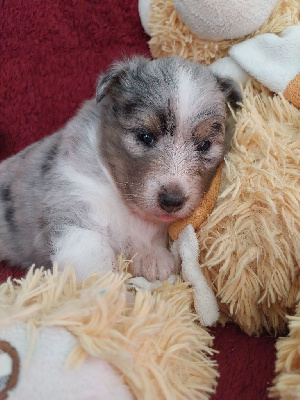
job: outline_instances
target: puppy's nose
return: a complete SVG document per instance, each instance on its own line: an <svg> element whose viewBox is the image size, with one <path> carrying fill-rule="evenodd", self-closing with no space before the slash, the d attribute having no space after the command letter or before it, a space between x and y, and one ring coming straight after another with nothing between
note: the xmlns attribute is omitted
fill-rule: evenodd
<svg viewBox="0 0 300 400"><path fill-rule="evenodd" d="M176 189L170 190L163 189L159 194L159 204L162 209L167 212L175 212L181 209L184 204L186 200L186 198L180 189Z"/></svg>

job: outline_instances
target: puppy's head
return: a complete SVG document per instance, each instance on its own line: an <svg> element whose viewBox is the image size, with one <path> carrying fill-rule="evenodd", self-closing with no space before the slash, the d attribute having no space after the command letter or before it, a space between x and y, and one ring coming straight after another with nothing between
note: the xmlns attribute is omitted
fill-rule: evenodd
<svg viewBox="0 0 300 400"><path fill-rule="evenodd" d="M229 147L230 135L226 127L226 110L228 102L233 108L241 98L240 91L233 81L216 78L205 66L175 57L151 61L145 58L137 57L114 65L109 72L101 77L98 84L96 98L101 108L101 124L100 151L103 159L121 195L131 209L146 218L155 221L167 222L190 215L200 203Z"/></svg>

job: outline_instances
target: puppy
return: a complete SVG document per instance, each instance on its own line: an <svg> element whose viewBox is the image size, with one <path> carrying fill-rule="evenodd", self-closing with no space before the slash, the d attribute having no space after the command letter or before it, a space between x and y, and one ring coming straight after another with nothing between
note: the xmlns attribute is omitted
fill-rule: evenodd
<svg viewBox="0 0 300 400"><path fill-rule="evenodd" d="M0 259L26 267L34 263L38 266L50 267L55 260L62 269L68 261L75 267L79 281L95 270L116 270L116 254L122 254L129 259L134 257L131 271L134 276L143 276L149 280L164 280L175 271L175 263L167 247L168 242L167 227L170 222L190 215L200 203L229 147L230 134L226 128L226 104L236 105L241 99L240 91L231 80L218 79L205 66L175 57L151 61L142 57L136 57L113 65L109 71L100 77L96 92L96 98L85 103L76 116L59 131L30 146L0 164Z"/></svg>

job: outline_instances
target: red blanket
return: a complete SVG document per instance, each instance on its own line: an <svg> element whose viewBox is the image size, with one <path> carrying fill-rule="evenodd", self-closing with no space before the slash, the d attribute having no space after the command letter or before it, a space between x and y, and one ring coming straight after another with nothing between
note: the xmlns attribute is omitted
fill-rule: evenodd
<svg viewBox="0 0 300 400"><path fill-rule="evenodd" d="M95 83L100 72L109 66L114 60L133 53L150 55L147 44L148 37L143 31L137 11L137 0L83 0L53 1L37 0L28 1L20 0L2 0L0 8L0 52L1 56L0 77L0 161L28 145L61 127L74 113L84 99L91 97L95 90ZM275 356L274 339L266 335L259 338L250 338L234 325L212 329L215 336L214 348L220 351L216 358L218 362L220 375L215 400L267 400L267 388L273 381ZM0 268L0 283L5 281L8 276L20 277L23 272L15 268L11 268L1 263Z"/></svg>

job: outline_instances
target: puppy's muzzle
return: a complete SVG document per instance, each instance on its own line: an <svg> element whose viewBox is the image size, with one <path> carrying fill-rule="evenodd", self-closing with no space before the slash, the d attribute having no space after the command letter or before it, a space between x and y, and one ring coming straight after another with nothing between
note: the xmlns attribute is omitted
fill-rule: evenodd
<svg viewBox="0 0 300 400"><path fill-rule="evenodd" d="M161 209L169 213L173 213L180 210L183 206L185 203L187 199L181 189L177 188L169 188L163 187L160 192L158 196L159 205Z"/></svg>

